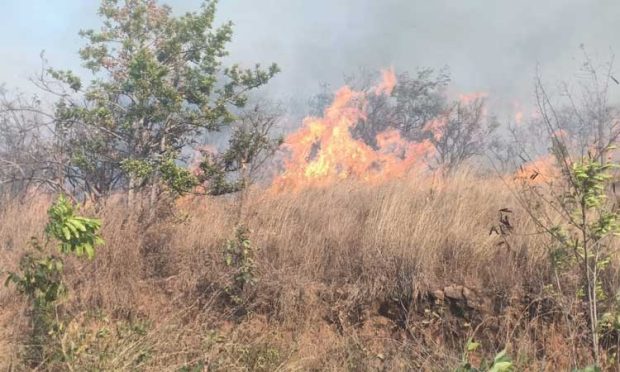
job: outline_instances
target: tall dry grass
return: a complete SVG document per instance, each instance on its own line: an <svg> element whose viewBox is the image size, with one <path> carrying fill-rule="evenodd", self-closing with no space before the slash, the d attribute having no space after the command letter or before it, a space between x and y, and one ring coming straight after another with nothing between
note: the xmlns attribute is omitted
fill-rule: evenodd
<svg viewBox="0 0 620 372"><path fill-rule="evenodd" d="M68 260L67 279L71 293L61 310L71 318L63 343L86 346L59 368L174 370L187 366L226 370L445 370L458 365L465 342L472 336L483 343L483 354L490 355L507 345L521 367L533 370L569 369L574 361L588 362L587 340L580 334L578 318L568 326L558 307L561 302L544 292L554 278L546 254L547 239L539 235L504 183L464 173L445 181L412 178L371 185L348 181L328 188L276 194L263 190L252 190L243 208L241 221L251 229L250 239L256 250L257 284L244 287L241 303L226 301L225 289L231 279L230 269L222 262L222 246L233 235L239 208L236 197L188 198L179 201L173 215L146 226L119 201L110 200L99 212L87 209L83 212L97 214L104 222L105 246L100 247L93 263ZM30 236L40 236L49 198L39 197L3 205L0 215L1 269L14 270ZM2 366L17 366L28 324L25 304L12 288L0 288L0 358ZM505 239L488 232L498 219L498 209L513 208L514 233ZM104 328L107 336L98 336Z"/></svg>

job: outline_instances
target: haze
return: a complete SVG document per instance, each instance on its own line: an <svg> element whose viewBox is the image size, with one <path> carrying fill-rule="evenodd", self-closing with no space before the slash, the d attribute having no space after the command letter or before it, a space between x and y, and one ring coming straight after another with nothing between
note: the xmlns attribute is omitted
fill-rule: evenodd
<svg viewBox="0 0 620 372"><path fill-rule="evenodd" d="M342 83L342 76L361 67L374 68L393 66L399 71L411 71L419 67L449 67L453 80L453 89L465 92L486 91L498 107L507 107L517 102L531 102L532 81L538 64L546 78L559 80L579 78L578 69L583 56L579 47L582 43L595 61L606 62L618 50L617 21L620 17L620 2L610 0L494 1L453 1L447 0L425 1L385 0L381 1L325 0L310 1L294 0L223 0L219 8L219 21L232 20L235 24L235 33L231 48L231 60L246 64L278 62L283 71L267 88L272 95L284 99L295 97L303 99L317 91L321 81L336 86ZM0 6L4 19L0 26L1 59L0 64L0 80L9 87L30 91L27 78L39 68L39 52L44 49L52 66L79 69L77 50L83 43L77 35L78 29L97 27L97 1L61 0L28 0L24 1L3 1ZM201 0L168 0L177 13L200 7Z"/></svg>

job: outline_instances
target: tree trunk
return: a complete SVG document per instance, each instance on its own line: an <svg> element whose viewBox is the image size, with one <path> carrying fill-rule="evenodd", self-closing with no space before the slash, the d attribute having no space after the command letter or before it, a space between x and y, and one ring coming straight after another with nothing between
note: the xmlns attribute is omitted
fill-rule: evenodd
<svg viewBox="0 0 620 372"><path fill-rule="evenodd" d="M598 119L598 132L599 150L600 162L603 166L604 165L606 164L607 156L607 148L605 142L605 121L600 116Z"/></svg>
<svg viewBox="0 0 620 372"><path fill-rule="evenodd" d="M159 188L161 181L161 173L158 167L154 173L151 182L151 187L149 201L149 213L151 218L154 218L157 211L156 208L158 200L159 194ZM166 149L167 142L166 144L167 135L164 130L159 146L160 156L160 160L165 155L167 148Z"/></svg>

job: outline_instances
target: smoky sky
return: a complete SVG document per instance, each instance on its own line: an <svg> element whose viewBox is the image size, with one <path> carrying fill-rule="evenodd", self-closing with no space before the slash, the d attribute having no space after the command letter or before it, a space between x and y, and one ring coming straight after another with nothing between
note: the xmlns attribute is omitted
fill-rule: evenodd
<svg viewBox="0 0 620 372"><path fill-rule="evenodd" d="M232 20L235 25L234 39L230 46L230 60L244 65L277 62L283 71L267 88L268 93L278 98L306 97L316 92L321 82L335 87L341 83L343 75L357 71L361 67L371 69L393 66L398 71L413 71L422 67L440 68L447 65L452 77L452 90L461 92L484 91L499 105L508 105L516 101L527 103L532 101L533 81L538 66L545 78L551 81L579 79L578 69L583 59L581 44L595 61L606 62L620 49L620 1L611 0L312 0L220 0L217 22ZM65 0L61 1L28 0L20 1L4 0L0 6L0 12L7 20L0 25L1 43L0 80L19 87L25 84L25 77L37 68L39 50L46 49L51 65L77 68L79 61L76 53L81 44L77 30L97 26L96 1ZM166 0L178 13L198 8L201 0Z"/></svg>

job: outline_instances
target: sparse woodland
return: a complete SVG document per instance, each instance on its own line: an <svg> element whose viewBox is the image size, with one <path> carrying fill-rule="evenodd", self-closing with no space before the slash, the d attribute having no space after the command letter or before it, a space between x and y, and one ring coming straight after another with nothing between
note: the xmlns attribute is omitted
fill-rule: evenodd
<svg viewBox="0 0 620 372"><path fill-rule="evenodd" d="M80 31L85 44L78 54L90 74L87 78L54 66L42 56L42 71L31 80L40 92L33 97L3 89L0 104L0 268L4 284L0 289L0 368L9 371L299 371L585 371L620 370L620 272L616 145L620 132L618 107L612 103L610 90L618 88L610 63L599 66L584 52L583 72L588 78L572 89L567 83L554 92L538 77L534 86L536 111L506 124L494 117L482 93L449 96L450 76L443 70L356 72L341 89L325 88L307 104L310 115L289 132L283 130L287 107L267 100L260 91L280 71L278 65L243 67L226 63L233 24L216 25L217 1L206 1L197 11L179 16L156 0L100 0L101 29ZM215 132L227 138L223 149L205 140Z"/></svg>

